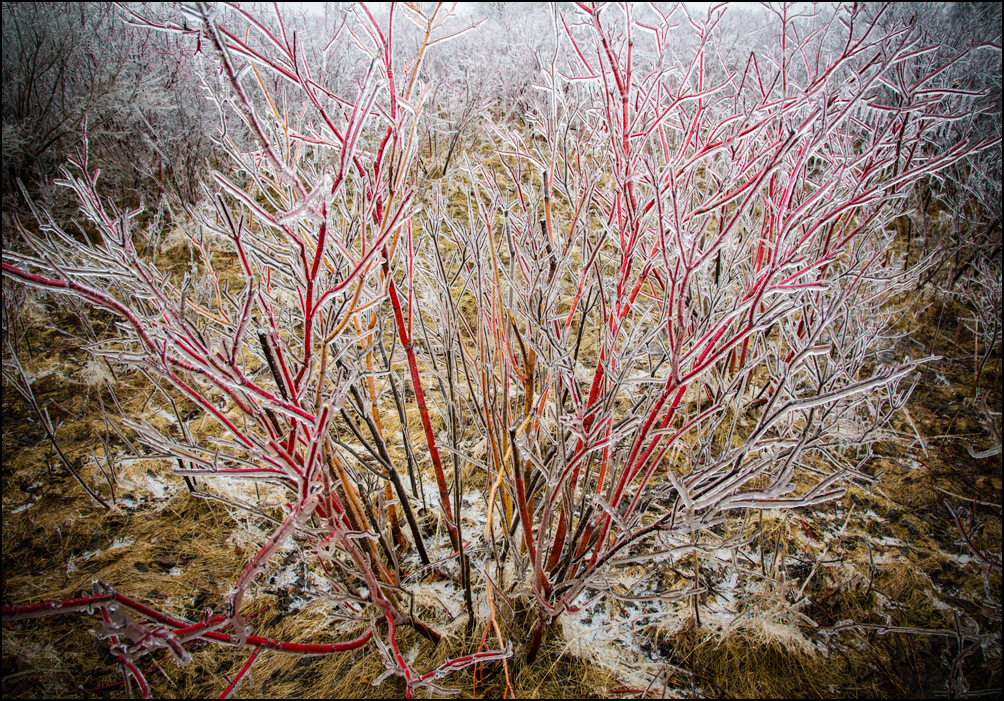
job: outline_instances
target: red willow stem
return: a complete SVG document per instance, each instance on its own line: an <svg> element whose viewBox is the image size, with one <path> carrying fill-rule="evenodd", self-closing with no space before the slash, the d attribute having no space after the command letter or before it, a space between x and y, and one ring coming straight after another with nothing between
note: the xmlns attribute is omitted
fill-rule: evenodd
<svg viewBox="0 0 1004 701"><path fill-rule="evenodd" d="M619 332L620 326L627 316L652 270L651 262L647 262L625 300L623 300L623 285L630 270L623 269L624 278L618 283L618 297L616 301L618 306L609 317L610 338L615 339ZM600 394L608 350L605 343L599 355L584 413L583 430L588 433L596 416L595 411ZM557 568L567 534L570 517L567 513L567 509L563 502L555 535L546 568L550 572ZM581 460L584 455L585 440L580 438L573 453L573 465L569 482L569 488L572 492L577 486ZM563 479L553 489L560 491Z"/></svg>
<svg viewBox="0 0 1004 701"><path fill-rule="evenodd" d="M261 648L259 647L253 651L246 662L224 690L218 698L223 699L228 698L238 687L243 678L257 659Z"/></svg>
<svg viewBox="0 0 1004 701"><path fill-rule="evenodd" d="M388 292L395 317L400 339L406 353L416 401L423 425L437 482L441 505L446 519L446 524L452 547L459 553L461 545L459 540L451 507L449 491L425 399L412 341L408 334L394 280L386 258L383 263L384 273L388 283Z"/></svg>
<svg viewBox="0 0 1004 701"><path fill-rule="evenodd" d="M127 319L137 332L149 352L159 356L159 349L147 333L142 323L130 310L113 298L97 290L74 282L49 278L23 270L7 263L2 263L3 272L18 278L28 284L39 288L67 292L73 292L90 301L98 306L120 314Z"/></svg>
<svg viewBox="0 0 1004 701"><path fill-rule="evenodd" d="M80 611L87 611L96 607L101 608L114 601L153 621L181 630L190 629L195 625L163 614L117 591L112 590L106 593L72 599L19 606L3 605L1 619L5 622L29 619ZM258 647L288 654L311 656L328 655L358 648L368 642L374 633L370 626L365 632L355 639L341 643L325 644L306 644L286 642L249 634L243 644L236 636L211 630L200 633L198 637L233 646L246 647Z"/></svg>

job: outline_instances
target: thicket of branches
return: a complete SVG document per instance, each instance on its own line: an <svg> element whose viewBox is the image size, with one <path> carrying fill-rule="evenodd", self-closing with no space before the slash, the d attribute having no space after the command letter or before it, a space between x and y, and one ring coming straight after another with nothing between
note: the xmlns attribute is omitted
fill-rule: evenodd
<svg viewBox="0 0 1004 701"><path fill-rule="evenodd" d="M320 656L373 643L410 693L466 666L510 658L519 642L503 637L493 601L525 599L537 620L522 653L532 662L543 634L559 616L616 593L615 573L642 564L653 573L731 552L728 567L745 568L736 553L750 542L753 513L815 505L839 497L848 480L869 481L861 470L882 427L905 402L916 361L886 359L894 313L889 301L958 254L951 275L996 268L999 297L1000 252L965 235L921 252L899 249L893 222L906 214L922 222L932 197L953 217L999 232L1000 94L999 35L937 46L912 21L889 10L842 7L803 15L786 6L753 13L593 5L524 12L504 4L476 26L437 7L335 8L322 19L201 4L163 15L119 8L132 27L122 52L167 54L200 78L202 107L156 110L102 89L96 72L79 78L95 104L65 101L61 114L14 120L8 165L7 66L4 83L5 183L43 165L22 134L64 130L111 94L59 181L77 198L90 235L84 242L25 187L34 221L18 220L19 248L4 250L4 278L111 312L114 331L87 348L121 374L144 375L170 402L177 420L166 430L136 415L116 418L133 439L230 508L260 515L265 507L213 491L213 481L243 480L286 504L269 515L277 525L235 583L221 614L195 622L153 610L103 583L79 600L4 608L5 621L83 609L101 612L100 629L131 682L148 691L138 660L162 646L186 664L184 644L197 638L251 649L240 679L263 650ZM108 196L94 164L95 145L153 121L209 112L216 118L215 157L198 204L185 209L191 264L186 274L171 273L138 241L159 241L160 232L138 230L136 204ZM328 601L348 642L300 646L254 636L241 604L290 539L302 543L320 583L310 593ZM469 630L483 630L496 643L427 671L399 651L396 630L408 625L435 642L442 636L433 610L413 606L414 574L431 568L455 580ZM4 27L29 38L34 14L4 6ZM164 136L149 140L162 165L186 147ZM115 86L155 80L124 58ZM666 602L698 595L696 585L658 593ZM78 37L68 18L53 9L59 36ZM38 101L41 90L15 81L22 102ZM60 67L59 47L35 40L53 66ZM60 82L40 63L37 80Z"/></svg>
<svg viewBox="0 0 1004 701"><path fill-rule="evenodd" d="M183 37L126 31L121 20L126 11L108 3L3 3L3 208L24 208L18 181L35 197L57 208L59 191L51 185L87 131L96 164L104 170L107 184L118 187L117 196L156 201L165 192L190 203L201 196L199 183L211 160L212 142L218 119L206 110L199 86L202 56L191 51Z"/></svg>

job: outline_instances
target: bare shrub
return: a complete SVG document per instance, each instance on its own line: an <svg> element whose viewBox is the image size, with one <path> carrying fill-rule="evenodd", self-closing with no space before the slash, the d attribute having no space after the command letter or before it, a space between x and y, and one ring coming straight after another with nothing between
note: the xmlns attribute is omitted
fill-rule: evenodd
<svg viewBox="0 0 1004 701"><path fill-rule="evenodd" d="M906 400L913 361L887 358L890 296L916 283L916 270L893 258L888 222L902 214L915 184L1000 143L964 128L983 95L931 85L944 66L905 23L883 28L854 8L806 18L783 8L764 22L758 51L726 56L721 9L700 20L686 13L588 5L551 16L556 48L535 79L543 99L527 107L526 129L503 117L489 123L491 154L466 153L458 166L460 190L448 191L417 177L426 54L456 34L445 13L393 5L382 20L363 7L353 9L342 28L370 63L359 80L332 92L279 16L199 6L177 22L133 19L159 31L196 33L202 50L215 52L221 76L211 95L219 109L229 168L213 173L213 191L187 232L195 255L189 271L171 274L137 253L132 216L104 199L85 142L62 179L100 236L82 244L36 207L40 235L20 227L29 253L4 252L4 276L54 293L75 296L118 316L116 341L94 350L116 366L146 373L215 426L199 431L190 417L163 431L140 416L126 420L144 446L205 482L237 480L280 490L284 505L273 531L235 583L222 614L197 622L163 615L101 583L83 599L4 608L4 620L95 608L104 618L98 632L144 692L149 689L137 661L163 646L185 664L184 642L198 638L253 649L240 678L263 650L309 655L331 654L374 642L389 674L404 678L409 694L469 665L510 657L492 601L528 599L536 624L525 651L531 661L550 623L598 597L617 598L616 574L630 568L694 567L694 585L658 593L664 602L697 595L701 563L716 560L738 570L751 514L810 506L839 497L847 480L868 480L858 469L883 425ZM304 543L325 583L311 594L330 603L348 643L298 646L255 637L242 615L242 601L287 541ZM421 672L398 648L397 629L408 625L435 642L442 636L431 608L414 607L415 574L435 570L456 582L451 590L467 628L494 629L498 645ZM396 44L399 14L418 28L414 52ZM256 504L208 491L206 495L258 514ZM301 112L288 111L283 100L294 93Z"/></svg>

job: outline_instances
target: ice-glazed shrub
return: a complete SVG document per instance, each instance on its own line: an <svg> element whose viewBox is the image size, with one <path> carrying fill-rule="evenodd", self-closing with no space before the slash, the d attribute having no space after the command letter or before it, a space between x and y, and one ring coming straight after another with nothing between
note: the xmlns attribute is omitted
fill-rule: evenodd
<svg viewBox="0 0 1004 701"><path fill-rule="evenodd" d="M500 78L504 109L463 112L464 129L478 129L483 145L457 157L455 138L435 179L426 179L430 104L459 30L441 7L352 8L324 48L297 39L278 11L260 16L238 7L189 7L175 23L132 17L145 30L181 33L217 62L204 81L229 161L213 178L188 230L195 263L185 276L168 272L137 252L132 215L104 198L85 143L64 174L96 236L83 243L37 208L38 234L21 227L25 248L4 252L3 275L48 292L74 296L117 316L115 343L93 349L116 367L141 369L217 424L215 433L197 432L181 417L171 431L129 416L137 441L204 484L223 477L283 490L282 519L239 576L220 614L198 622L164 615L100 583L83 599L3 609L5 621L85 608L103 616L99 630L132 681L149 691L137 661L164 646L186 663L185 643L198 638L252 650L238 680L264 651L318 656L376 644L390 673L404 677L409 694L473 663L507 659L522 641L504 640L495 618L499 598L528 600L536 622L521 651L532 661L548 624L586 599L616 596L612 583L621 567L684 565L715 528L753 512L809 506L839 497L846 479L866 478L846 462L866 458L876 430L905 402L911 362L878 364L874 352L889 331L885 302L916 279L894 256L888 223L903 212L914 184L1000 142L965 130L982 97L944 83L947 59L925 48L909 24L882 25L857 9L837 8L828 16L798 17L788 8L746 18L745 44L735 42L718 7L702 19L677 10L582 4L574 11L550 11L551 40L534 55L534 75ZM299 541L327 586L322 598L345 620L346 643L301 646L255 636L242 615L243 599L289 540ZM413 606L413 574L436 570L447 573L468 626L494 627L497 650L471 653L424 672L397 647L401 625L439 641L435 610ZM329 53L348 43L361 58L351 79L335 75ZM738 548L741 530L716 547Z"/></svg>

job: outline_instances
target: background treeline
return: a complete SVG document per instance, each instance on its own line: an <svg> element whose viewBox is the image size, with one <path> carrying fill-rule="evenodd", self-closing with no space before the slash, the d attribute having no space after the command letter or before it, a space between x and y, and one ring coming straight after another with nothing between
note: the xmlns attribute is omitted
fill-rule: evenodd
<svg viewBox="0 0 1004 701"><path fill-rule="evenodd" d="M18 179L43 201L58 196L48 185L88 131L92 161L101 163L105 181L132 195L170 193L189 203L199 198L199 181L220 151L220 108L207 98L206 81L219 81L218 71L193 29L189 37L145 30L129 24L136 21L126 3L3 3L3 159L2 184L5 209L16 204ZM428 149L421 157L424 174L444 172L468 140L476 138L478 116L485 112L521 119L540 106L539 74L544 64L565 62L554 42L554 25L561 22L562 2L553 11L544 3L473 3L451 18L459 34L425 61L420 78L427 86L422 125ZM351 3L332 2L321 13L305 14L285 5L259 13L266 24L281 11L287 32L293 31L306 64L321 67L315 78L334 95L359 82L368 68L359 51L346 42L328 43L354 10ZM902 3L885 12L879 23L891 25L905 19L920 26L928 41L941 45L944 55L960 55L975 46L1000 43L1001 8L998 3L953 3L929 5ZM1001 88L1000 52L993 67L986 52L961 59L947 79L965 91L993 90L985 109L974 114L985 137L1000 128ZM725 14L721 35L735 38L715 48L736 66L771 49L759 43L771 17L761 8L738 7ZM979 198L981 207L999 214L999 197L993 197L1000 177L1000 150L993 160L965 173L965 189ZM646 44L649 35L638 34L636 54L665 62L689 51L693 33L681 26L678 44L661 48ZM421 40L419 28L398 13L396 49L406 53ZM143 16L183 21L179 7L174 3L143 8ZM289 102L281 107L294 114L305 106ZM228 136L240 134L239 123Z"/></svg>
<svg viewBox="0 0 1004 701"><path fill-rule="evenodd" d="M210 100L205 85L221 78L194 30L188 35L167 34L129 25L136 20L125 5L85 3L3 3L3 160L2 181L4 209L22 205L18 181L45 204L56 204L59 190L48 187L87 132L92 162L101 164L105 184L137 199L168 193L190 204L199 198L199 183L220 153L220 106ZM544 5L495 3L476 7L468 17L454 19L458 30L477 23L475 30L457 37L447 52L441 52L426 64L421 78L428 85L425 135L429 145L442 151L440 161L451 161L483 108L514 114L527 110L534 93L530 85L544 55L554 54L550 13ZM352 10L350 3L329 3L323 14L299 15L288 7L280 7L287 31L293 30L304 59L321 70L316 78L335 95L361 80L369 67L351 45L327 45ZM155 8L143 7L143 16L185 22L174 3ZM399 31L418 41L416 26L402 20ZM293 113L303 110L303 105L290 102L279 107ZM225 137L243 139L239 123ZM271 18L267 10L261 13L264 23ZM396 44L407 51L408 40ZM276 79L262 72L262 80Z"/></svg>

